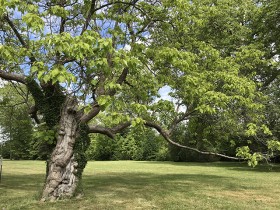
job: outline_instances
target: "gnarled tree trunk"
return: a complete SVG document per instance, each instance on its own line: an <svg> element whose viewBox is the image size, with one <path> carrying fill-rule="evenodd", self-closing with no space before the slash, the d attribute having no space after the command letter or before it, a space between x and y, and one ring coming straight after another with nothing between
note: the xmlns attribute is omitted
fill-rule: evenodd
<svg viewBox="0 0 280 210"><path fill-rule="evenodd" d="M81 158L83 155L85 149L78 151L79 147L79 142L76 141L82 138L80 134L84 132L79 124L77 113L77 102L75 99L67 97L61 111L61 117L57 133L57 143L52 153L48 164L46 181L43 189L41 201L51 200L51 201L55 200L74 196L80 181L82 172L86 164L86 160Z"/></svg>

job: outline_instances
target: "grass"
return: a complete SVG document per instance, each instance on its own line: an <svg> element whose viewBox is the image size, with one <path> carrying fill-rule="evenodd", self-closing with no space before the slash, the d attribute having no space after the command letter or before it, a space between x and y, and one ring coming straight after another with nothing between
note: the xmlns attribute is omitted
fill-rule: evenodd
<svg viewBox="0 0 280 210"><path fill-rule="evenodd" d="M271 169L267 166L259 166L254 169L240 163L184 163L162 162L140 162L132 161L98 162L100 161L89 162L85 170L83 181L85 196L81 199L75 199L50 203L42 203L38 201L39 192L43 185L45 167L45 163L41 161L4 161L2 179L0 186L0 210L21 209L36 209L45 210L60 209L74 210L79 209L84 210L101 209L99 210L112 209L176 209L180 210L187 209L274 209L280 209L280 165L276 166Z"/></svg>

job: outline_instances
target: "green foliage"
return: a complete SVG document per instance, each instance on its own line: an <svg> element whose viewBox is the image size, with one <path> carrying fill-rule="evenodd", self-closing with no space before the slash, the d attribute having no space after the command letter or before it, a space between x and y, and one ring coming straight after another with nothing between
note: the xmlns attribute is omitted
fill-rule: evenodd
<svg viewBox="0 0 280 210"><path fill-rule="evenodd" d="M36 14L28 13L22 17L22 21L29 27L36 32L42 31L44 27L44 21Z"/></svg>
<svg viewBox="0 0 280 210"><path fill-rule="evenodd" d="M87 155L88 159L95 160L168 160L169 156L167 146L159 136L152 131L146 129L139 132L139 128L134 128L132 131L126 132L118 136L113 140L101 135L91 135L91 145L87 151Z"/></svg>
<svg viewBox="0 0 280 210"><path fill-rule="evenodd" d="M76 139L73 151L74 152L74 156L75 162L76 160L78 164L77 166L77 170L76 174L81 180L83 171L87 163L87 159L85 153L88 148L90 143L90 139L88 135L88 127L85 125L80 125L79 134L78 138Z"/></svg>
<svg viewBox="0 0 280 210"><path fill-rule="evenodd" d="M49 143L47 144L52 144L54 140L55 136L55 131L53 130L47 130L49 129L45 126L47 125L42 124L40 125L36 128L35 127L35 131L33 135L33 136L35 139L39 139L43 141Z"/></svg>
<svg viewBox="0 0 280 210"><path fill-rule="evenodd" d="M116 143L115 140L113 140L105 136L101 135L91 135L90 138L90 145L87 151L86 150L87 159L92 160L114 160L114 152L116 147Z"/></svg>
<svg viewBox="0 0 280 210"><path fill-rule="evenodd" d="M245 159L246 160L248 160L248 165L254 167L257 165L258 165L259 161L261 161L263 159L263 155L259 153L255 153L251 154L251 152L248 146L244 146L244 147L237 148L237 153L236 155Z"/></svg>
<svg viewBox="0 0 280 210"><path fill-rule="evenodd" d="M0 88L0 107L1 111L0 116L0 120L1 142L0 140L1 147L1 151L4 158L15 159L29 159L33 158L31 151L31 145L33 140L33 136L32 123L28 115L28 106L21 101L25 100L18 94L18 90L26 90L21 86L16 86L17 91L14 86L8 84Z"/></svg>
<svg viewBox="0 0 280 210"><path fill-rule="evenodd" d="M269 149L273 151L280 151L280 142L275 140L270 140L268 143L268 149Z"/></svg>

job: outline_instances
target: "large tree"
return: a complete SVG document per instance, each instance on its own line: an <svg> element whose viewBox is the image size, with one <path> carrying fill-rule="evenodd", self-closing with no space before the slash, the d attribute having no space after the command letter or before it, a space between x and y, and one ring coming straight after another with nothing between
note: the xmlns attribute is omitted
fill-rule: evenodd
<svg viewBox="0 0 280 210"><path fill-rule="evenodd" d="M115 134L130 126L146 126L156 129L169 143L204 154L213 154L226 157L226 155L181 145L171 138L178 124L188 125L189 119L201 113L216 114L227 116L238 115L237 122L242 123L252 122L258 123L257 111L263 107L259 104L260 98L254 82L241 72L243 66L242 59L252 52L241 47L247 44L242 33L246 33L247 4L236 0L224 1L220 4L215 1L149 0L80 0L30 0L26 1L14 0L1 0L0 13L1 22L0 27L0 77L6 80L24 84L32 96L35 103L29 114L44 132L43 136L51 140L48 147L49 154L46 180L42 195L42 200L54 200L75 195L86 163L85 152L89 143L88 133L100 133L114 138ZM165 100L158 100L158 90L163 87L169 87L175 103ZM226 17L235 24L226 26L221 20ZM239 42L239 47L228 48L227 43ZM250 59L259 60L259 54L255 53ZM215 20L220 17L217 22L209 22L209 16ZM204 28L210 29L209 33L203 34ZM236 14L236 19L230 19L232 14ZM99 118L100 112L107 116ZM241 34L226 36L236 32Z"/></svg>

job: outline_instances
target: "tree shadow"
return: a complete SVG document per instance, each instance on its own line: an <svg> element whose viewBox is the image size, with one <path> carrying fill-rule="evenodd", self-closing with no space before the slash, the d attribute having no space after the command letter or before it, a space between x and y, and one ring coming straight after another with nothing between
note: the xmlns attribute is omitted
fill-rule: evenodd
<svg viewBox="0 0 280 210"><path fill-rule="evenodd" d="M5 191L10 190L12 190L35 191L39 189L37 188L43 186L44 178L45 175L43 174L28 174L24 175L22 174L18 175L10 174L4 174L2 177L2 179L0 185L0 193L2 193Z"/></svg>
<svg viewBox="0 0 280 210"><path fill-rule="evenodd" d="M147 161L143 162L139 162L139 163L144 164L149 164L164 165L181 166L186 166L209 167L219 167L227 169L225 170L243 171L262 172L280 172L280 164L270 164L262 163L256 166L257 167L252 167L248 166L247 162L243 161L244 162L235 162L231 161L227 162L175 162L167 161L163 162L151 161Z"/></svg>
<svg viewBox="0 0 280 210"><path fill-rule="evenodd" d="M153 197L159 194L164 197L165 194L167 196L173 193L185 194L196 193L210 189L236 190L236 191L248 189L248 186L240 183L231 177L222 176L216 175L194 174L161 174L161 175L150 173L131 173L123 172L125 173L105 174L94 176L84 176L83 180L83 184L86 186L85 190L87 195L92 195L91 189L94 189L94 193L96 196L104 194L111 194L111 196L115 196L130 197L130 194L139 194L143 195L147 197Z"/></svg>

